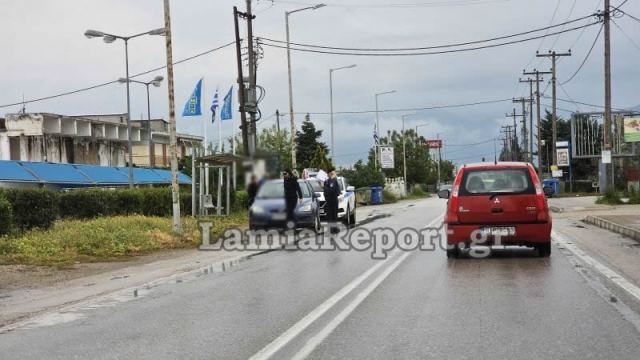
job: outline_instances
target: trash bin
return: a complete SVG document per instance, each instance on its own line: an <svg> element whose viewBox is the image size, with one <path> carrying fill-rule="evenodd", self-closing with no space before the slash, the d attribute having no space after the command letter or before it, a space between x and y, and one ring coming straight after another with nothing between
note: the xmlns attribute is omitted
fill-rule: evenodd
<svg viewBox="0 0 640 360"><path fill-rule="evenodd" d="M553 194L551 195L555 195L560 194L560 183L559 179L551 178L549 179L545 179L542 181L543 189L548 187L553 189Z"/></svg>
<svg viewBox="0 0 640 360"><path fill-rule="evenodd" d="M371 203L375 205L384 203L383 202L383 187L377 186L372 186L371 189Z"/></svg>

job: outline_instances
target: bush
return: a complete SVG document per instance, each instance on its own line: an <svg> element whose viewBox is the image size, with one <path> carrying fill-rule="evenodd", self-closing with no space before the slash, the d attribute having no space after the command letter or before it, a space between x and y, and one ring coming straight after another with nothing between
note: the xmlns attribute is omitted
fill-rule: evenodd
<svg viewBox="0 0 640 360"><path fill-rule="evenodd" d="M13 226L13 213L11 205L9 201L0 193L0 235L4 235L8 234L11 230Z"/></svg>
<svg viewBox="0 0 640 360"><path fill-rule="evenodd" d="M58 194L54 191L43 189L9 189L2 192L11 205L13 216L13 223L16 228L20 230L24 230L34 228L40 228L45 229L50 227L56 219L58 214Z"/></svg>
<svg viewBox="0 0 640 360"><path fill-rule="evenodd" d="M243 190L238 190L233 193L232 200L232 210L235 211L244 210L248 208L249 197L247 192Z"/></svg>
<svg viewBox="0 0 640 360"><path fill-rule="evenodd" d="M392 193L387 190L383 190L383 201L385 204L396 203L398 200L396 196Z"/></svg>
<svg viewBox="0 0 640 360"><path fill-rule="evenodd" d="M102 216L108 216L114 214L118 209L115 204L115 192L98 189L79 189L59 194L59 217L66 218L87 219Z"/></svg>
<svg viewBox="0 0 640 360"><path fill-rule="evenodd" d="M622 199L621 199L619 194L614 187L607 187L603 196L598 198L596 201L597 204L618 205L623 203Z"/></svg>
<svg viewBox="0 0 640 360"><path fill-rule="evenodd" d="M627 203L630 204L640 204L640 192L635 189L635 187L631 187L629 191L629 199Z"/></svg>

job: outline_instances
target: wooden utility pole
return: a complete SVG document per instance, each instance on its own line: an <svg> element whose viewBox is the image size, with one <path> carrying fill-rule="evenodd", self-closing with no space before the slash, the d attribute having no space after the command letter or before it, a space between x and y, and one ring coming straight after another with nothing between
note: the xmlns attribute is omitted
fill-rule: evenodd
<svg viewBox="0 0 640 360"><path fill-rule="evenodd" d="M173 217L173 232L180 234L182 230L180 214L179 188L178 177L177 138L176 131L175 106L173 65L172 54L171 19L170 16L170 0L164 0L164 11L165 33L167 76L169 108L169 124L170 146L170 162L172 178L172 195Z"/></svg>
<svg viewBox="0 0 640 360"><path fill-rule="evenodd" d="M241 41L239 29L238 18L246 15L238 11L234 5L234 22L235 28L236 50L238 77L237 81L238 85L239 110L241 118L241 129L242 133L243 147L245 154L249 154L249 150L248 129L245 108L245 103L246 87L244 81L241 48Z"/></svg>
<svg viewBox="0 0 640 360"><path fill-rule="evenodd" d="M541 156L542 148L541 120L541 109L540 96L541 98L540 89L540 83L544 80L540 75L551 74L551 72L542 72L535 69L531 72L523 71L523 75L535 75L535 77L536 89L535 96L536 94L536 101L537 123L537 142L538 164L538 176L541 180L542 176L542 154Z"/></svg>
<svg viewBox="0 0 640 360"><path fill-rule="evenodd" d="M517 122L516 118L519 116L525 117L525 114L518 114L516 113L516 109L514 108L511 114L507 113L506 116L508 117L512 117L513 119L513 127L509 127L513 129L512 146L513 150L512 155L512 160L515 161L519 161L518 147L517 126Z"/></svg>
<svg viewBox="0 0 640 360"><path fill-rule="evenodd" d="M253 34L252 23L254 17L252 13L252 0L246 0L247 36L248 49L249 87L249 101L251 105L249 110L250 120L248 136L249 144L249 155L252 159L255 154L257 145L256 138L256 117L257 107L256 84L256 63Z"/></svg>
<svg viewBox="0 0 640 360"><path fill-rule="evenodd" d="M557 165L556 140L557 142L557 68L556 63L558 57L571 56L571 49L566 53L559 53L550 50L547 54L542 54L536 53L536 57L547 57L551 58L552 62L552 70L551 68L552 76L552 142L552 153L553 165Z"/></svg>
<svg viewBox="0 0 640 360"><path fill-rule="evenodd" d="M605 150L612 150L611 127L612 123L611 104L611 52L610 29L611 12L610 5L610 0L605 0L604 3L604 60L604 87L605 85L604 114L603 144ZM614 187L614 172L613 163L606 165L605 169L606 173L605 179L609 179L613 182L609 185Z"/></svg>
<svg viewBox="0 0 640 360"><path fill-rule="evenodd" d="M526 118L526 103L530 100L523 97L515 99L512 100L513 103L521 103L522 107L522 123L523 125L521 130L522 134L524 152L526 155L529 151L528 140L528 131L526 123L527 119ZM529 161L529 159L532 155L530 154L525 156L525 161Z"/></svg>

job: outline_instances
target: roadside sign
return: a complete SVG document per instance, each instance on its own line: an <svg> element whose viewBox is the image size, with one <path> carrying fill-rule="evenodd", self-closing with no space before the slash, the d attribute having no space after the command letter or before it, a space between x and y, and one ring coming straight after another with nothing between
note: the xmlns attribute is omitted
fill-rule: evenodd
<svg viewBox="0 0 640 360"><path fill-rule="evenodd" d="M640 142L640 117L628 117L624 119L624 142Z"/></svg>
<svg viewBox="0 0 640 360"><path fill-rule="evenodd" d="M425 140L425 144L428 148L433 149L438 149L442 148L442 140L440 139L433 139L431 140Z"/></svg>
<svg viewBox="0 0 640 360"><path fill-rule="evenodd" d="M556 144L556 148L568 148L569 146L569 142L567 141L557 141Z"/></svg>
<svg viewBox="0 0 640 360"><path fill-rule="evenodd" d="M611 162L611 150L602 150L601 157L602 155L602 160L600 161L604 164L610 164Z"/></svg>
<svg viewBox="0 0 640 360"><path fill-rule="evenodd" d="M380 158L381 168L386 169L391 169L395 168L394 159L394 148L390 146L381 146L380 149Z"/></svg>
<svg viewBox="0 0 640 360"><path fill-rule="evenodd" d="M557 150L556 148L557 156L557 165L561 167L570 165L569 156L569 149L567 148L558 148Z"/></svg>
<svg viewBox="0 0 640 360"><path fill-rule="evenodd" d="M552 173L552 177L557 178L563 177L563 170L553 170Z"/></svg>

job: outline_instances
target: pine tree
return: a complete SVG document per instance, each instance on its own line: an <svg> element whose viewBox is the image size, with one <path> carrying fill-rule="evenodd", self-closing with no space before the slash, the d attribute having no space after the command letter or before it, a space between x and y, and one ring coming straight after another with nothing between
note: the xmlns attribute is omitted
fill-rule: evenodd
<svg viewBox="0 0 640 360"><path fill-rule="evenodd" d="M307 114L303 123L302 122L301 131L296 131L296 140L297 144L296 155L297 164L299 168L326 168L330 162L326 155L328 148L326 144L319 141L322 135L322 130L317 130L314 124L311 122L309 114Z"/></svg>

